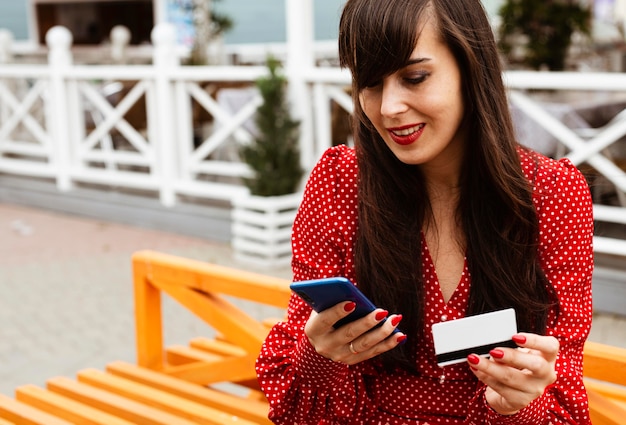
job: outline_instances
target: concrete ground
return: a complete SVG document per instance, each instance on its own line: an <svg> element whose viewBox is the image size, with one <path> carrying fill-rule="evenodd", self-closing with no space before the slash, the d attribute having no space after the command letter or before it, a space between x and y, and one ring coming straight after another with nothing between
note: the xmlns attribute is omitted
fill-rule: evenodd
<svg viewBox="0 0 626 425"><path fill-rule="evenodd" d="M289 269L264 270L236 262L228 245L215 243L202 239L64 215L8 204L0 204L0 394L13 395L14 387L29 383L43 386L48 378L60 375L73 377L78 370L90 367L101 369L113 360L135 361L132 282L130 256L136 250L151 249L209 262L290 278ZM174 302L164 297L164 336L166 345L187 343L192 337L211 334L208 327ZM595 315L590 340L626 347L626 316Z"/></svg>

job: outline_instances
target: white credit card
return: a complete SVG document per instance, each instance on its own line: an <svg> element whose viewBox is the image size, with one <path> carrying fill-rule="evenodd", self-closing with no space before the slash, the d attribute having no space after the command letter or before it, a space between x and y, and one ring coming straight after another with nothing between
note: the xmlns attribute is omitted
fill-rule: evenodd
<svg viewBox="0 0 626 425"><path fill-rule="evenodd" d="M518 346L512 341L512 336L518 333L515 312L512 308L434 324L432 330L438 365L443 366L464 362L469 354L476 354L482 356L488 356L490 351L497 347L509 347L514 348Z"/></svg>

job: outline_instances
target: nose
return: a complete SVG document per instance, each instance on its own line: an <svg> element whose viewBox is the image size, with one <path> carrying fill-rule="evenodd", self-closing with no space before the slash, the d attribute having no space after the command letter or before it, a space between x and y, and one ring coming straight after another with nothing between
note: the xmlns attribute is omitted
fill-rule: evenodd
<svg viewBox="0 0 626 425"><path fill-rule="evenodd" d="M405 112L408 108L407 104L403 96L403 90L395 79L387 78L383 83L382 87L380 113L384 116L392 117Z"/></svg>

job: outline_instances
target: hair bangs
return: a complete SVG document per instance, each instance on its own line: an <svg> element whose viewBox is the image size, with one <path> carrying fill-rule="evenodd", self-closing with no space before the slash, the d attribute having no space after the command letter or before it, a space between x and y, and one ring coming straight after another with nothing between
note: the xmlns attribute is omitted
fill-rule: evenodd
<svg viewBox="0 0 626 425"><path fill-rule="evenodd" d="M424 6L428 1L391 0L383 2L362 2L358 1L348 2L341 17L339 39L339 56L341 66L346 67L352 72L353 81L357 90L377 84L386 76L405 66L416 45L418 34L418 26Z"/></svg>

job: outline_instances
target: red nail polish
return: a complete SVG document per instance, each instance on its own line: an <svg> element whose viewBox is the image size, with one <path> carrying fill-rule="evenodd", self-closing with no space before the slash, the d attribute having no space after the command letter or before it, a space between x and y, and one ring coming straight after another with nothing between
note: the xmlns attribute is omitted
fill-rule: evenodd
<svg viewBox="0 0 626 425"><path fill-rule="evenodd" d="M344 305L344 309L346 312L350 312L354 310L356 307L356 303L354 302L349 302Z"/></svg>
<svg viewBox="0 0 626 425"><path fill-rule="evenodd" d="M402 319L402 315L396 315L391 321L391 323L394 327L398 325Z"/></svg>
<svg viewBox="0 0 626 425"><path fill-rule="evenodd" d="M496 349L492 350L490 352L491 357L495 358L496 359L501 359L503 358L505 354L502 350Z"/></svg>
<svg viewBox="0 0 626 425"><path fill-rule="evenodd" d="M407 339L407 335L401 335L396 339L397 343L401 345L405 343Z"/></svg>
<svg viewBox="0 0 626 425"><path fill-rule="evenodd" d="M470 354L467 358L467 359L470 364L477 365L479 364L480 360L479 356L472 354Z"/></svg>
<svg viewBox="0 0 626 425"><path fill-rule="evenodd" d="M525 336L521 335L514 335L512 338L512 339L516 344L521 345L525 344L527 340Z"/></svg>
<svg viewBox="0 0 626 425"><path fill-rule="evenodd" d="M376 320L379 321L380 321L387 317L388 313L388 311L384 310L379 312L378 312L375 317Z"/></svg>

